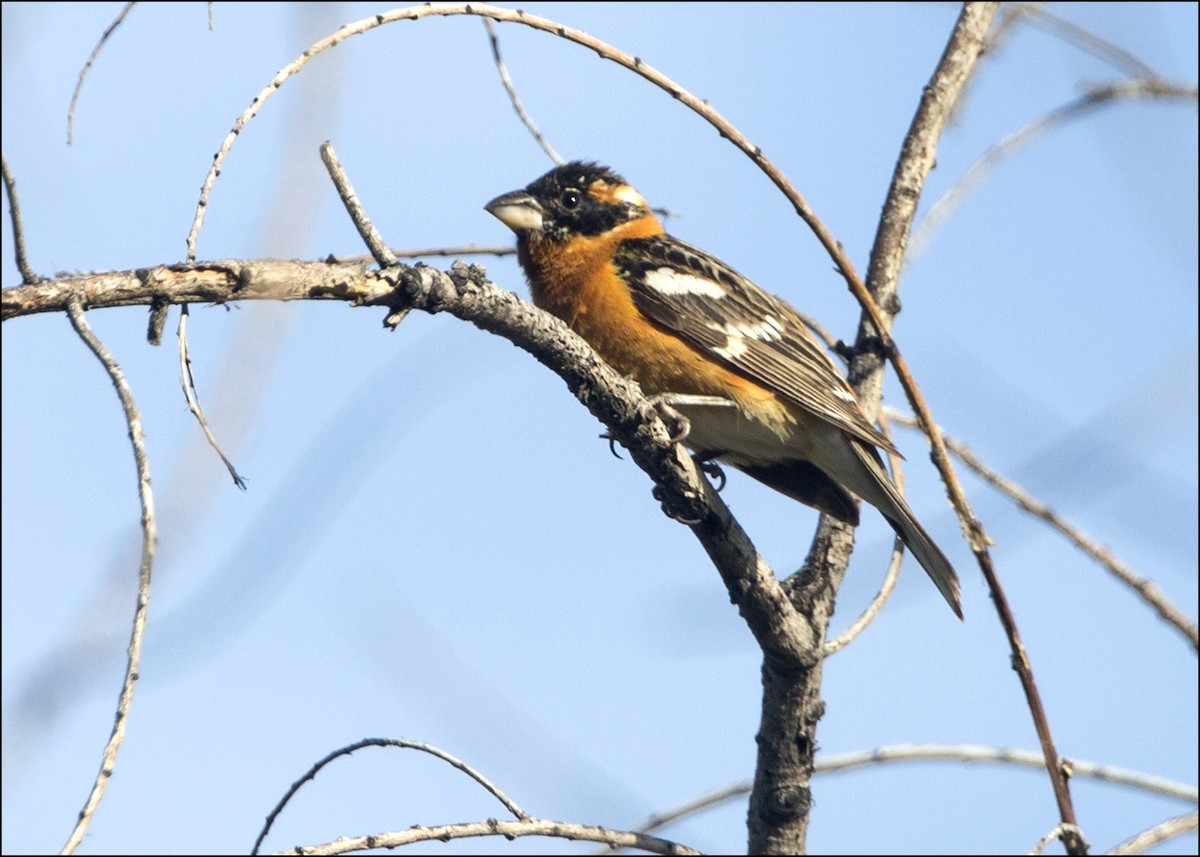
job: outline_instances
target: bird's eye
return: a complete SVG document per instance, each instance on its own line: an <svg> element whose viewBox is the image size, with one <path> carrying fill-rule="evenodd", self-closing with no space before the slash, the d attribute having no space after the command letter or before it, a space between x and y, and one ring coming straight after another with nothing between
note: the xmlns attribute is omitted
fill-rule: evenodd
<svg viewBox="0 0 1200 857"><path fill-rule="evenodd" d="M566 189L562 194L560 199L563 206L568 209L573 209L578 208L582 201L582 194L577 189Z"/></svg>

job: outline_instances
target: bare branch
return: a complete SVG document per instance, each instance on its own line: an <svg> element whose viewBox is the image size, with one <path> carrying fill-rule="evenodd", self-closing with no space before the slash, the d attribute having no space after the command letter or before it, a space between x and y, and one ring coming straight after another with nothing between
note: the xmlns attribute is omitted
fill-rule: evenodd
<svg viewBox="0 0 1200 857"><path fill-rule="evenodd" d="M1142 853L1161 843L1196 830L1200 825L1200 813L1193 812L1187 815L1169 819L1139 833L1127 840L1114 846L1106 853L1114 855L1125 855Z"/></svg>
<svg viewBox="0 0 1200 857"><path fill-rule="evenodd" d="M892 305L915 213L927 177L934 164L938 142L947 120L957 103L983 49L986 33L999 5L994 3L967 3L963 9L951 40L930 83L926 86L898 161L872 250L868 278L872 295L883 305ZM1062 823L1077 825L1068 783L1060 768L1058 756L1027 653L988 550L989 541L962 488L937 427L930 416L922 394L901 361L884 346L880 350L891 360L921 427L931 443L933 461L939 472L965 537L974 552L1009 642L1013 665L1018 674L1040 740ZM858 332L859 357L853 362L851 376L858 394L877 404L882 391L879 351L869 348L882 329L879 320L869 311ZM1071 854L1086 854L1086 844L1066 832L1063 841Z"/></svg>
<svg viewBox="0 0 1200 857"><path fill-rule="evenodd" d="M155 510L141 419L130 389L118 364L92 331L85 318L83 298L77 293L69 299L66 310L73 327L107 371L120 399L132 444L138 480L138 493L141 506L141 526L143 535L136 604L127 652L127 665L117 705L113 730L103 752L101 766L74 828L62 850L62 854L72 854L82 841L114 771L117 754L124 739L132 704L134 689L139 677L142 648L145 630L152 569L157 538Z"/></svg>
<svg viewBox="0 0 1200 857"><path fill-rule="evenodd" d="M443 761L472 778L518 819L526 820L531 817L485 776L458 758L430 744L402 739L368 738L336 750L314 764L299 780L295 781L269 814L253 846L252 854L258 854L262 844L276 819L293 796L309 781L314 780L317 773L332 761L367 747L391 747L416 750L433 756Z"/></svg>
<svg viewBox="0 0 1200 857"><path fill-rule="evenodd" d="M377 263L382 267L387 267L396 263L397 258L388 247L366 214L330 142L326 141L320 148L320 155L335 186L357 230Z"/></svg>
<svg viewBox="0 0 1200 857"><path fill-rule="evenodd" d="M672 440L656 409L635 384L619 375L564 323L487 280L483 269L458 262L446 273L427 266L398 266L378 271L361 266L274 260L241 261L229 260L100 274L3 289L0 316L5 319L41 312L61 311L73 293L82 294L93 307L149 305L156 301L221 303L237 300L340 300L359 306L410 307L433 313L446 312L515 343L563 378L576 397L602 422L655 482L666 510L694 523L690 527L714 563L736 605L768 658L791 664L815 662L822 639L807 618L796 609L776 577L716 492L697 472L691 457Z"/></svg>
<svg viewBox="0 0 1200 857"><path fill-rule="evenodd" d="M68 126L67 144L71 144L73 140L73 126L74 114L84 81L99 53L111 35L122 22L136 4L130 0L104 32L90 54L79 74L69 107L67 116Z"/></svg>
<svg viewBox="0 0 1200 857"><path fill-rule="evenodd" d="M459 246L424 248L390 248L392 254L398 259L408 259L428 257L458 257L474 255L483 255L500 257L516 255L515 245L491 245L469 244ZM334 264L369 264L372 260L372 256L342 256L330 255L325 261Z"/></svg>
<svg viewBox="0 0 1200 857"><path fill-rule="evenodd" d="M1044 757L1040 752L965 744L916 744L885 746L871 750L826 756L817 766L821 773L830 773L883 763L934 760L1015 765L1037 769L1044 768ZM1083 760L1070 759L1072 777L1089 778L1126 786L1192 803L1200 802L1200 794L1194 786L1127 769Z"/></svg>
<svg viewBox="0 0 1200 857"><path fill-rule="evenodd" d="M236 487L244 491L247 487L246 481L238 472L230 459L223 450L211 430L200 403L191 364L188 347L187 326L189 315L189 307L185 302L182 306L178 330L180 373L181 386L189 409L199 424L209 444L218 455L230 474ZM161 312L162 301L159 301L157 311Z"/></svg>
<svg viewBox="0 0 1200 857"><path fill-rule="evenodd" d="M964 744L916 744L885 746L869 750L827 755L816 762L814 773L823 775L884 764L910 762L947 761L974 764L995 764L1044 769L1044 756L1039 752L1027 750ZM1200 794L1194 786L1128 769L1094 762L1070 759L1072 777L1098 780L1195 804L1200 802ZM749 794L753 785L752 781L746 780L700 796L653 815L633 830L640 832L650 832L685 817L695 814Z"/></svg>
<svg viewBox="0 0 1200 857"><path fill-rule="evenodd" d="M1106 547L1093 539L1064 518L1047 504L1035 498L1017 483L997 473L982 462L967 445L943 434L948 449L988 483L1013 500L1025 511L1045 521L1129 587L1159 613L1160 617L1184 635L1195 649L1200 650L1200 633L1194 623L1162 591L1153 581L1136 573ZM914 428L916 421L910 416L888 409L896 422Z"/></svg>
<svg viewBox="0 0 1200 857"><path fill-rule="evenodd" d="M388 247L368 216L343 169L331 144L327 140L320 149L322 159L346 210L364 242L379 265L384 268L396 264L397 259ZM409 312L409 307L396 307L385 321L385 326L395 329Z"/></svg>
<svg viewBox="0 0 1200 857"><path fill-rule="evenodd" d="M516 113L538 144L556 165L561 165L566 162L543 136L525 110L513 84L500 52L498 39L493 25L490 19L483 17L483 23L487 31L494 61L502 83Z"/></svg>
<svg viewBox="0 0 1200 857"><path fill-rule="evenodd" d="M1154 69L1125 49L1091 31L1049 11L1044 4L1037 2L1014 3L1009 12L1010 17L1024 20L1058 36L1082 50L1110 64L1127 74L1137 77L1159 76Z"/></svg>
<svg viewBox="0 0 1200 857"><path fill-rule="evenodd" d="M1056 839L1062 839L1066 837L1071 837L1075 840L1087 844L1080 828L1075 825L1060 823L1040 839L1038 843L1027 853L1031 855L1040 855L1050 843Z"/></svg>
<svg viewBox="0 0 1200 857"><path fill-rule="evenodd" d="M1013 132L992 146L965 170L962 174L929 208L916 227L909 245L906 263L912 263L926 250L934 235L977 185L1004 160L1048 133L1072 120L1088 117L1100 107L1130 100L1143 99L1196 101L1198 89L1192 85L1177 84L1158 78L1141 78L1095 87L1076 99L1036 119Z"/></svg>
<svg viewBox="0 0 1200 857"><path fill-rule="evenodd" d="M28 284L38 282L42 280L33 270L29 263L26 251L23 222L15 180L6 159L6 155L0 152L0 169L10 205L10 214L14 240L16 263L18 270L21 274L23 282Z"/></svg>
<svg viewBox="0 0 1200 857"><path fill-rule="evenodd" d="M527 836L542 836L580 841L589 841L602 843L613 849L630 847L657 854L674 855L698 855L700 852L677 843L642 834L594 826L540 819L531 818L517 821L499 821L490 818L484 821L428 827L416 826L406 830L355 837L343 837L328 843L298 847L280 854L333 855L378 848L393 848L416 842L438 840L442 841L483 836L501 836L510 839Z"/></svg>
<svg viewBox="0 0 1200 857"><path fill-rule="evenodd" d="M354 300L379 284L364 265L349 264L341 265L268 259L248 261L232 260L181 265L170 265L132 270L68 275L58 279L3 289L0 293L0 319L7 321L13 318L47 312L65 312L73 294L79 293L88 307L94 309L128 306L153 306L157 300L168 304L197 303L223 303L240 300Z"/></svg>
<svg viewBox="0 0 1200 857"><path fill-rule="evenodd" d="M903 543L897 536L895 540L892 556L879 590L859 616L838 636L826 642L823 649L823 657L829 657L852 642L877 617L895 589L903 559Z"/></svg>

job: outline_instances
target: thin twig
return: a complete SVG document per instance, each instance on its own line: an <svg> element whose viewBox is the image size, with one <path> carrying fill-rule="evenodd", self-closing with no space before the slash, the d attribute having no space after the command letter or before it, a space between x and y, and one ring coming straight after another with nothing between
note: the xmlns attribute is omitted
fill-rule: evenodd
<svg viewBox="0 0 1200 857"><path fill-rule="evenodd" d="M1166 820L1157 824L1114 846L1106 853L1114 855L1128 855L1142 853L1159 844L1195 830L1200 826L1200 813L1193 812L1187 815Z"/></svg>
<svg viewBox="0 0 1200 857"><path fill-rule="evenodd" d="M1075 825L1070 825L1063 823L1059 823L1058 825L1041 838L1035 846L1027 852L1030 855L1038 855L1042 854L1047 846L1056 839L1061 839L1067 836L1073 837L1079 841L1086 841L1082 830Z"/></svg>
<svg viewBox="0 0 1200 857"><path fill-rule="evenodd" d="M875 620L895 589L904 554L904 547L901 538L895 537L892 554L883 580L878 591L872 600L857 618L840 634L832 640L827 640L823 649L824 657L829 657L850 643ZM899 455L889 450L888 456L894 481L901 495L905 495L905 484L901 459ZM892 439L890 428L884 415L880 412L879 419L880 427L887 438Z"/></svg>
<svg viewBox="0 0 1200 857"><path fill-rule="evenodd" d="M813 772L820 774L828 774L884 764L914 762L941 761L975 764L1000 764L1040 770L1044 768L1044 758L1040 752L1021 749L1002 748L965 744L915 744L911 745L890 745L868 750L829 755L818 759ZM1072 777L1098 780L1194 804L1200 803L1200 793L1192 785L1119 767L1074 759L1070 760ZM634 829L638 832L651 832L667 824L749 794L753 785L752 781L746 780L711 792L652 815Z"/></svg>
<svg viewBox="0 0 1200 857"><path fill-rule="evenodd" d="M320 155L335 186L357 230L377 263L382 267L388 267L396 264L397 258L388 247L368 217L337 157L336 152L328 140L320 146Z"/></svg>
<svg viewBox="0 0 1200 857"><path fill-rule="evenodd" d="M468 244L455 247L412 248L389 248L395 259L409 259L429 257L457 257L479 255L502 257L516 254L516 245L492 245ZM364 255L344 256L331 255L325 260L334 264L350 264L369 263L374 257Z"/></svg>
<svg viewBox="0 0 1200 857"><path fill-rule="evenodd" d="M236 486L242 490L246 490L247 486L245 479L240 475L229 458L224 452L210 429L208 422L199 402L188 350L187 335L187 324L189 316L189 309L186 303L182 305L178 331L181 385L190 411L198 421L210 445L218 455L227 468Z"/></svg>
<svg viewBox="0 0 1200 857"><path fill-rule="evenodd" d="M1158 99L1197 100L1196 86L1173 83L1159 78L1141 78L1094 87L1083 95L1030 122L1009 134L986 151L963 172L929 208L916 227L909 245L906 263L911 264L927 249L934 235L977 185L1002 161L1056 128L1072 120L1086 117L1100 107L1128 100L1144 98Z"/></svg>
<svg viewBox="0 0 1200 857"><path fill-rule="evenodd" d="M934 760L1016 765L1033 769L1044 769L1044 758L1040 752L1020 749L1000 748L967 744L913 744L909 745L889 745L872 750L832 755L823 759L817 766L819 771L829 773L880 763ZM1195 804L1200 800L1200 794L1194 786L1123 768L1082 760L1070 759L1071 776L1100 780L1162 795Z"/></svg>
<svg viewBox="0 0 1200 857"><path fill-rule="evenodd" d="M515 821L499 821L495 819L430 827L417 826L404 830L354 837L343 837L328 843L299 847L279 853L301 855L330 855L382 848L389 849L416 842L437 840L441 841L484 836L502 836L509 840L526 836L540 836L579 841L605 843L610 851L620 848L634 848L656 854L673 855L699 855L701 852L675 842L641 834L596 826L542 819L529 818Z"/></svg>
<svg viewBox="0 0 1200 857"><path fill-rule="evenodd" d="M925 87L895 170L871 254L868 280L873 297L888 306L893 301L919 199L935 160L938 142L947 121L959 100L982 51L988 27L996 14L998 3L965 3L950 41L929 84ZM1026 649L988 549L988 540L982 524L973 512L919 388L897 356L884 344L880 352L868 350L856 360L852 374L868 384L869 401L878 401L883 379L875 353L888 355L932 449L932 456L967 541L986 580L994 607L1010 644L1012 666L1018 675L1045 758L1061 821L1066 825L1077 825L1067 779L1059 765L1058 754ZM886 329L864 303L866 317L859 329L859 344L868 343ZM1086 854L1087 845L1068 831L1064 833L1064 844L1070 854ZM855 392L865 387L861 381Z"/></svg>
<svg viewBox="0 0 1200 857"><path fill-rule="evenodd" d="M342 167L331 144L327 140L321 147L320 151L322 159L343 203L357 230L378 264L383 270L397 264L397 258L388 247L367 214ZM408 306L396 305L383 323L390 329L395 329L410 311Z"/></svg>
<svg viewBox="0 0 1200 857"><path fill-rule="evenodd" d="M101 766L74 828L61 852L70 855L82 841L114 771L117 754L125 736L135 687L140 675L140 661L145 630L153 562L157 538L155 510L141 418L128 385L118 364L92 331L85 318L82 298L77 293L68 302L67 313L73 327L107 371L121 402L134 455L141 508L142 545L136 605L127 652L127 665L117 705L113 730L103 752Z"/></svg>
<svg viewBox="0 0 1200 857"><path fill-rule="evenodd" d="M1146 63L1122 47L1081 26L1051 12L1041 3L1016 3L1010 8L1009 15L1013 18L1023 18L1033 25L1053 33L1084 51L1112 65L1130 76L1141 77L1158 77L1158 73Z"/></svg>
<svg viewBox="0 0 1200 857"><path fill-rule="evenodd" d="M501 56L498 39L492 21L487 18L482 18L483 23L487 31L494 61L502 83L518 116L539 145L556 165L561 165L566 162L543 136L531 118L525 110L512 82L505 64Z"/></svg>
<svg viewBox="0 0 1200 857"><path fill-rule="evenodd" d="M823 657L829 657L852 642L863 630L875 620L895 589L904 554L902 541L896 537L891 559L879 590L864 610L843 632L833 639L826 642L823 649Z"/></svg>
<svg viewBox="0 0 1200 857"><path fill-rule="evenodd" d="M485 776L458 758L430 744L402 739L367 738L336 750L317 762L298 780L294 782L269 814L253 846L252 854L257 854L272 825L294 795L309 781L314 780L316 775L327 765L337 759L367 747L391 747L416 750L436 757L472 778L518 819L525 820L531 817Z"/></svg>
<svg viewBox="0 0 1200 857"><path fill-rule="evenodd" d="M76 107L84 81L99 53L111 35L132 9L135 3L131 0L125 6L101 36L79 74L69 107L67 119L68 123L68 129L67 144L71 145L73 138L73 120Z"/></svg>
<svg viewBox="0 0 1200 857"><path fill-rule="evenodd" d="M1162 619L1177 629L1200 652L1200 633L1195 624L1162 591L1153 581L1136 573L1104 546L1097 542L1061 516L1048 505L1036 499L1015 482L999 474L981 462L967 445L943 434L948 448L969 468L1002 493L1012 499L1025 511L1043 520L1064 535L1074 544L1135 592L1159 614ZM912 417L889 409L895 422L915 428L915 421Z"/></svg>
<svg viewBox="0 0 1200 857"><path fill-rule="evenodd" d="M412 6L386 12L346 25L312 45L280 70L237 119L219 147L204 181L187 242L189 262L195 260L196 244L215 181L231 148L241 132L286 80L297 73L314 57L349 38L397 21L422 19L431 16L475 15L502 22L523 24L578 44L634 72L664 91L696 113L750 158L783 193L832 258L859 302L875 321L881 321L881 312L861 281L843 247L825 227L790 181L758 147L710 105L643 61L581 31L548 19L515 10L480 3ZM895 346L880 323L880 335L887 350L894 351Z"/></svg>
<svg viewBox="0 0 1200 857"><path fill-rule="evenodd" d="M23 283L30 284L41 282L42 278L34 272L28 261L25 243L23 223L15 180L7 162L6 155L0 150L0 170L9 200L11 224L13 232L16 263L18 270L21 274Z"/></svg>

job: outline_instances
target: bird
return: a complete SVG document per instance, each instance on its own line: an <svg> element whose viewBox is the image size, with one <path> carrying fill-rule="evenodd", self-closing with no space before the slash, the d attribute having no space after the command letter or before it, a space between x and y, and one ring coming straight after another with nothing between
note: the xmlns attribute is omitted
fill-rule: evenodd
<svg viewBox="0 0 1200 857"><path fill-rule="evenodd" d="M518 256L535 305L561 319L617 371L635 380L646 394L684 416L684 442L701 461L729 464L782 494L854 526L860 522L856 496L877 508L923 567L957 616L962 618L958 578L951 563L918 520L885 469L879 450L899 454L894 444L867 419L850 385L789 304L769 293L714 256L671 235L639 192L613 170L594 162L573 161L554 168L525 187L495 197L483 207L516 234Z"/></svg>

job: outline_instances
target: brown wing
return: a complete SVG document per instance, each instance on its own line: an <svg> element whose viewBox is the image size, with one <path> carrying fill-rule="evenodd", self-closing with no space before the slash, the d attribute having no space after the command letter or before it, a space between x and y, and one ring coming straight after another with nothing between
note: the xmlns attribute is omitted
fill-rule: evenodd
<svg viewBox="0 0 1200 857"><path fill-rule="evenodd" d="M838 369L789 305L773 296L706 252L666 234L622 241L613 257L617 270L630 287L634 303L643 314L738 373L865 442L895 452L895 446L872 426L863 414L852 391Z"/></svg>

